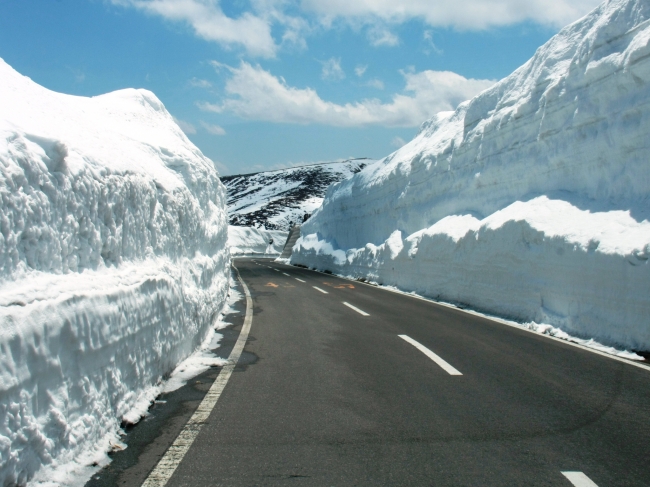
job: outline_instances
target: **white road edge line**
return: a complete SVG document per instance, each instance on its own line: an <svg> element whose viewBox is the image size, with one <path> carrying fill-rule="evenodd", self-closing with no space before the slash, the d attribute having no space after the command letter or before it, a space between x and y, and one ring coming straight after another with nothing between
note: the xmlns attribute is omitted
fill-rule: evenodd
<svg viewBox="0 0 650 487"><path fill-rule="evenodd" d="M300 282L305 283L306 281L299 279L300 278L295 278L296 280Z"/></svg>
<svg viewBox="0 0 650 487"><path fill-rule="evenodd" d="M328 292L322 289L315 286L313 286L313 288L321 292L321 293L328 294Z"/></svg>
<svg viewBox="0 0 650 487"><path fill-rule="evenodd" d="M582 472L576 471L563 471L562 474L576 487L599 487L593 481Z"/></svg>
<svg viewBox="0 0 650 487"><path fill-rule="evenodd" d="M244 323L236 343L228 359L227 363L222 369L199 406L178 436L152 471L142 485L142 487L161 487L165 486L190 448L220 397L243 351L251 328L253 314L252 299L248 288L242 279L237 268L233 264L246 297L246 309Z"/></svg>
<svg viewBox="0 0 650 487"><path fill-rule="evenodd" d="M406 335L397 335L401 338L412 345L426 355L443 369L451 375L455 375L459 376L463 374L452 366L447 362L423 345Z"/></svg>
<svg viewBox="0 0 650 487"><path fill-rule="evenodd" d="M343 302L344 305L352 309L358 313L364 316L370 316L369 314L362 310L346 302Z"/></svg>
<svg viewBox="0 0 650 487"><path fill-rule="evenodd" d="M292 277L288 274L283 272L282 274L288 277Z"/></svg>

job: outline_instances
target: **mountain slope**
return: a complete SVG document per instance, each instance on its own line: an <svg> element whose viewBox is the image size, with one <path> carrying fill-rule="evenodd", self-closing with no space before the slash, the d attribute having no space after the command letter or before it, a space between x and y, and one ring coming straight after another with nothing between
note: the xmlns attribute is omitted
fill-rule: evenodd
<svg viewBox="0 0 650 487"><path fill-rule="evenodd" d="M300 223L305 215L309 215L320 206L327 189L331 184L347 179L374 161L367 159L354 159L346 161L316 164L280 170L241 175L226 176L220 177L227 190L228 198L229 225L258 227L270 230L289 230L291 222Z"/></svg>

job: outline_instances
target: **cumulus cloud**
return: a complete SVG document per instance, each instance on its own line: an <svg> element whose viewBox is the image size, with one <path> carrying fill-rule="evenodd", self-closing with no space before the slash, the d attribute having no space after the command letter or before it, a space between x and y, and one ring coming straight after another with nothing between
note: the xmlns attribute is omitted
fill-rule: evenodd
<svg viewBox="0 0 650 487"><path fill-rule="evenodd" d="M454 0L402 0L398 2L393 0L362 0L358 1L342 0L302 0L303 8L323 17L325 23L331 23L336 18L359 19L379 19L385 22L398 23L417 18L432 26L452 27L462 29L484 29L490 27L509 25L528 20L539 23L561 27L581 17L599 4L601 0L465 0L461 2Z"/></svg>
<svg viewBox="0 0 650 487"><path fill-rule="evenodd" d="M357 77L362 77L366 71L368 66L366 65L357 65L354 70Z"/></svg>
<svg viewBox="0 0 650 487"><path fill-rule="evenodd" d="M384 26L375 25L371 27L368 31L368 38L371 44L376 47L381 46L387 46L391 47L395 46L399 44L399 38L388 29Z"/></svg>
<svg viewBox="0 0 650 487"><path fill-rule="evenodd" d="M193 124L190 123L176 118L177 117L172 117L174 121L181 129L186 135L194 134L196 133L196 129Z"/></svg>
<svg viewBox="0 0 650 487"><path fill-rule="evenodd" d="M381 80L377 79L370 79L366 84L367 86L381 90L385 89L384 88L384 84Z"/></svg>
<svg viewBox="0 0 650 487"><path fill-rule="evenodd" d="M353 103L339 104L323 100L314 89L289 86L284 79L275 76L259 66L242 61L239 67L228 67L230 75L225 84L226 97L219 103L200 103L199 108L219 113L232 113L243 119L284 123L307 124L319 124L342 127L376 125L399 127L415 127L438 112L454 109L460 103L492 85L494 80L468 79L449 71L402 72L405 82L403 93L394 94L390 102L384 103L377 99L366 99Z"/></svg>
<svg viewBox="0 0 650 487"><path fill-rule="evenodd" d="M226 134L225 130L220 126L218 125L212 124L202 121L201 124L204 129L209 133L215 135L222 136Z"/></svg>
<svg viewBox="0 0 650 487"><path fill-rule="evenodd" d="M221 9L217 0L111 0L114 4L133 7L151 14L160 16L168 20L186 23L192 27L196 35L206 40L216 42L227 48L238 46L243 47L250 55L270 58L276 56L277 46L271 34L271 22L267 19L257 16L250 12L246 12L237 18L228 17Z"/></svg>
<svg viewBox="0 0 650 487"><path fill-rule="evenodd" d="M322 63L322 71L321 75L322 79L331 80L340 80L345 78L345 74L340 65L341 59L339 58L330 58L330 59Z"/></svg>
<svg viewBox="0 0 650 487"><path fill-rule="evenodd" d="M208 89L212 87L212 84L207 80L194 77L189 82L190 86L199 88Z"/></svg>

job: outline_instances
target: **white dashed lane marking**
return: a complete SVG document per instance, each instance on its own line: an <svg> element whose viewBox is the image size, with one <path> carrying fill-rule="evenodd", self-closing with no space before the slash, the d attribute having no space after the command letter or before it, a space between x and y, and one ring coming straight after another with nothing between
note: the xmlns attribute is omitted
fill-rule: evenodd
<svg viewBox="0 0 650 487"><path fill-rule="evenodd" d="M463 374L460 372L443 359L423 345L406 335L399 335L400 339L401 338L415 347L436 363L443 369L451 375L457 375L459 376Z"/></svg>
<svg viewBox="0 0 650 487"><path fill-rule="evenodd" d="M298 278L295 278L296 280L300 282L304 283L307 282L303 280Z"/></svg>
<svg viewBox="0 0 650 487"><path fill-rule="evenodd" d="M343 302L344 305L350 308L360 314L364 316L370 316L369 314L362 310L346 302Z"/></svg>
<svg viewBox="0 0 650 487"><path fill-rule="evenodd" d="M313 286L313 288L321 292L321 293L328 294L328 292L322 289L315 286Z"/></svg>
<svg viewBox="0 0 650 487"><path fill-rule="evenodd" d="M561 473L576 487L599 487L583 473L578 471L565 471Z"/></svg>

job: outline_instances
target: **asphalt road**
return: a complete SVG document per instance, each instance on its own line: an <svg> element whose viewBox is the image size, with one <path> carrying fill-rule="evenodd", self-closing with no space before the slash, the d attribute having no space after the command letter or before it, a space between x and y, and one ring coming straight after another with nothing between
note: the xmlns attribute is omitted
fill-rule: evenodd
<svg viewBox="0 0 650 487"><path fill-rule="evenodd" d="M206 423L169 481L168 486L240 486L285 485L333 486L376 485L487 486L650 486L650 369L642 369L455 309L319 273L262 260L237 260L237 265L255 303L251 333L245 348L245 364L236 368Z"/></svg>

